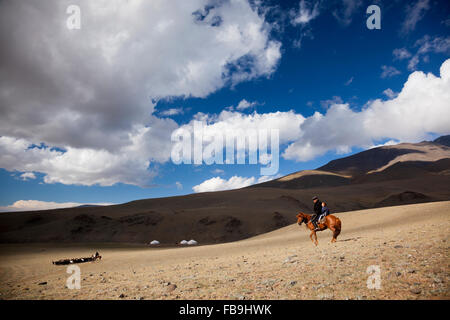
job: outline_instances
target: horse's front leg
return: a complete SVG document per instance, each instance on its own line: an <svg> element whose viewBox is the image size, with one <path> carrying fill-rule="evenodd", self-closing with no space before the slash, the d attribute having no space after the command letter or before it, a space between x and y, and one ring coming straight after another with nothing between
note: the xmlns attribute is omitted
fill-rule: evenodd
<svg viewBox="0 0 450 320"><path fill-rule="evenodd" d="M318 244L316 232L313 230L312 229L310 236L311 241L317 246ZM314 236L315 240L313 240L313 236Z"/></svg>

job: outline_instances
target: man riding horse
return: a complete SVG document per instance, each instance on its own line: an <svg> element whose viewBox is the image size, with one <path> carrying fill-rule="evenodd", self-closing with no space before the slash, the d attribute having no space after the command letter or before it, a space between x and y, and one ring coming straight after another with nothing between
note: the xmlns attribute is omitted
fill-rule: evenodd
<svg viewBox="0 0 450 320"><path fill-rule="evenodd" d="M298 225L302 225L304 222L307 229L311 230L310 238L316 246L318 244L316 231L322 231L328 229L332 231L333 235L331 242L336 242L338 236L341 232L342 225L339 218L331 214L325 202L320 201L317 196L313 196L314 208L314 212L312 215L300 212L296 215Z"/></svg>

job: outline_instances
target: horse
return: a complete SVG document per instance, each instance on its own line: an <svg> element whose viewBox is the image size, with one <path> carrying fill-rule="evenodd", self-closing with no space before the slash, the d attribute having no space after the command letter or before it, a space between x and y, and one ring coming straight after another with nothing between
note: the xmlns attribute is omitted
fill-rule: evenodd
<svg viewBox="0 0 450 320"><path fill-rule="evenodd" d="M325 221L319 222L317 223L320 231L326 230L328 228L333 232L333 236L331 242L336 242L336 240L341 231L341 223L340 219L333 215L328 215L325 217ZM296 217L297 217L297 223L301 226L304 221L306 228L311 230L310 239L317 247L318 243L316 232L314 226L311 221L312 216L303 212L299 212ZM314 240L312 239L314 235Z"/></svg>

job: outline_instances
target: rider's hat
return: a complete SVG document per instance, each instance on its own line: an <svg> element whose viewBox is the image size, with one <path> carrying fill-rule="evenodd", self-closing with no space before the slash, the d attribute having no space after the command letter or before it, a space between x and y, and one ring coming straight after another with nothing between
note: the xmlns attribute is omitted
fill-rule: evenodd
<svg viewBox="0 0 450 320"><path fill-rule="evenodd" d="M313 200L318 199L318 198L319 197L315 196L311 199Z"/></svg>

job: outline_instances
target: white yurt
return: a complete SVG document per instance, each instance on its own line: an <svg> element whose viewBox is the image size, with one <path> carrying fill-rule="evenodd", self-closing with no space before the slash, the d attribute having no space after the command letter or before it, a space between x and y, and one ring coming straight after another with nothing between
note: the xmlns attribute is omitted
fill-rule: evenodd
<svg viewBox="0 0 450 320"><path fill-rule="evenodd" d="M159 241L155 240L154 240L150 242L150 245L158 245L161 243Z"/></svg>
<svg viewBox="0 0 450 320"><path fill-rule="evenodd" d="M188 241L187 244L190 245L197 245L198 243L198 242L192 239Z"/></svg>
<svg viewBox="0 0 450 320"><path fill-rule="evenodd" d="M187 245L188 243L188 241L184 240L180 241L180 244L183 245Z"/></svg>

